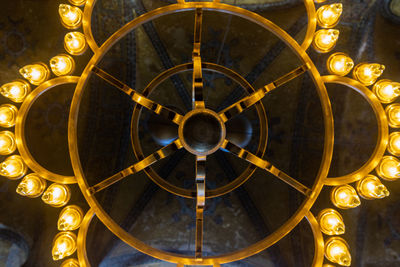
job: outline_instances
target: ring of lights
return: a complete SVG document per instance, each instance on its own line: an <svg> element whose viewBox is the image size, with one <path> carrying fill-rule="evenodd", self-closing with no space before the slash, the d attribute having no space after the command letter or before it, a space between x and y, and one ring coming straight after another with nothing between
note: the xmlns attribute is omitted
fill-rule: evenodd
<svg viewBox="0 0 400 267"><path fill-rule="evenodd" d="M28 148L25 138L25 122L30 109L35 101L43 94L49 90L57 86L65 84L75 84L79 82L79 77L73 76L64 76L66 77L61 77L50 80L44 83L39 86L32 92L28 96L24 101L19 110L16 121L15 129L16 143L21 156L26 165L33 171L42 177L50 181L58 183L67 184L72 184L77 182L75 176L66 176L54 173L42 167L34 158L31 154Z"/></svg>
<svg viewBox="0 0 400 267"><path fill-rule="evenodd" d="M291 231L308 213L323 187L323 181L327 174L331 161L333 150L333 117L329 99L323 81L313 63L306 53L296 41L283 30L268 20L254 13L241 8L215 2L186 2L182 4L174 4L151 11L137 18L124 26L110 37L95 53L79 80L72 102L68 130L70 152L73 166L81 191L98 218L116 235L122 240L138 250L159 259L180 264L206 265L221 264L239 260L255 254L269 247L278 241ZM178 12L195 10L197 8L226 13L239 16L259 25L274 34L288 45L292 50L308 67L317 89L321 102L324 118L325 135L324 144L324 152L320 168L311 192L303 203L293 216L277 230L262 240L244 249L231 253L214 257L195 258L167 252L156 249L133 237L119 226L103 209L95 197L91 194L80 162L77 141L77 124L80 102L82 98L83 92L91 74L91 70L111 47L128 33L143 24L161 16Z"/></svg>

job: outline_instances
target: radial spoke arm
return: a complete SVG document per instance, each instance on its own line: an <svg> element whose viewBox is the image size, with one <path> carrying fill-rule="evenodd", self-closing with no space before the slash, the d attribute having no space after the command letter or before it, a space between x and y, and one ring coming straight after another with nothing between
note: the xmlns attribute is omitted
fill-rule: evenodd
<svg viewBox="0 0 400 267"><path fill-rule="evenodd" d="M253 164L258 167L267 171L272 174L276 177L289 185L304 195L309 196L312 190L310 189L285 173L281 171L266 160L262 159L248 151L238 146L227 140L226 139L221 147L227 150L233 154Z"/></svg>
<svg viewBox="0 0 400 267"><path fill-rule="evenodd" d="M177 138L177 140L153 153L144 159L125 169L108 178L97 184L87 189L88 194L92 195L105 189L117 182L132 174L137 173L153 164L158 161L170 155L174 152L182 148L181 142Z"/></svg>
<svg viewBox="0 0 400 267"><path fill-rule="evenodd" d="M176 112L153 101L137 92L136 91L120 81L116 78L103 70L95 66L92 67L92 72L96 74L96 75L115 87L119 89L131 97L133 101L142 106L155 113L168 119L178 125L182 120L183 116Z"/></svg>
<svg viewBox="0 0 400 267"><path fill-rule="evenodd" d="M200 54L201 43L202 25L203 11L200 7L195 10L195 15L194 38L194 43L192 56L193 64L193 75L192 96L193 108L196 109L201 108L205 108L204 98L203 93L203 85L202 66L202 62Z"/></svg>
<svg viewBox="0 0 400 267"><path fill-rule="evenodd" d="M306 64L299 67L279 78L273 82L266 85L250 95L242 99L218 113L224 122L241 113L255 104L265 97L266 94L271 91L284 84L306 72L309 68Z"/></svg>
<svg viewBox="0 0 400 267"><path fill-rule="evenodd" d="M205 203L205 180L206 176L205 172L206 156L197 156L196 161L196 184L197 188L196 209L196 229L195 252L195 258L202 258L203 234L203 218Z"/></svg>

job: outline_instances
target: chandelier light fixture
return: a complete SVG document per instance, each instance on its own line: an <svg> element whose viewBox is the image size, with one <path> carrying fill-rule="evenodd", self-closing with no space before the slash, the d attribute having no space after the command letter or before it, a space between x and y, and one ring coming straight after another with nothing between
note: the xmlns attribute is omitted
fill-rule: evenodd
<svg viewBox="0 0 400 267"><path fill-rule="evenodd" d="M244 259L266 250L290 233L305 218L312 230L315 246L312 266L350 266L352 249L342 236L348 228L340 210L356 208L361 204L363 199L369 200L385 198L390 192L381 181L397 181L400 177L400 138L400 105L394 102L400 94L400 82L380 78L385 69L384 65L374 62L354 62L350 55L334 49L339 40L340 32L335 27L339 22L344 6L340 3L327 3L323 0L304 0L308 18L307 30L303 42L299 43L285 31L266 18L243 8L216 0L198 2L181 0L150 11L134 19L118 30L102 44L96 43L92 31L92 14L96 4L95 0L69 0L69 3L61 4L58 11L62 25L70 32L65 33L64 43L65 51L61 51L47 62L34 62L20 69L21 78L2 85L0 93L11 102L0 106L0 154L7 156L0 166L0 174L7 179L18 181L16 193L31 198L41 198L44 203L61 209L58 222L53 222L60 232L54 237L51 252L53 259L65 267L91 267L86 250L86 240L91 221L95 216L117 237L140 252L181 267L188 265L219 266ZM263 239L243 249L213 256L204 255L203 245L205 210L210 199L226 195L244 184L251 178L257 168L268 173L303 195L304 201L297 211L279 228ZM310 74L321 104L324 129L323 154L318 172L312 186L307 186L265 159L268 125L262 99L272 91L305 74ZM126 231L103 208L96 196L102 191L138 172L144 172L159 187L177 196L195 200L195 235L193 255L173 253L150 246ZM139 160L128 167L108 177L99 177L97 184L88 183L79 155L78 136L78 119L82 99L91 77L98 77L125 94L135 103L131 126L131 136L134 152ZM237 72L225 66L205 61L202 57L202 31L206 13L224 13L239 17L257 25L279 38L302 63L286 74L273 81L268 81L260 88L255 88ZM142 25L164 16L173 15L179 12L194 13L193 47L189 62L167 69L152 80L143 91L139 92L103 69L99 63L117 42ZM378 130L376 146L368 161L359 169L339 177L328 177L334 148L334 119L329 97L326 88L326 84L337 84L345 86L364 97L375 114ZM42 94L65 84L76 85L70 109L68 131L69 150L74 176L61 175L48 170L39 164L28 149L25 137L25 126L31 107ZM178 137L150 155L145 156L140 146L138 123L142 110L147 110L178 126ZM161 178L150 166L179 150L186 150L195 156L195 190L178 187ZM219 112L207 107L204 92L205 81L202 74L206 71L218 73L228 77L246 89L247 95ZM164 81L177 74L186 72L192 74L191 110L184 113L150 99L149 94ZM240 175L225 186L209 190L206 186L207 158L220 149L248 163L249 167ZM260 137L257 152L253 153L227 137L227 123L233 118L254 107L260 121ZM325 66L330 75L322 76L307 52L311 47L319 53L330 53ZM323 188L329 188L332 205L313 215L311 210ZM75 70L74 56L81 55L90 49L93 54L80 76L71 76ZM70 201L72 192L69 187L76 184L91 209L84 210Z"/></svg>

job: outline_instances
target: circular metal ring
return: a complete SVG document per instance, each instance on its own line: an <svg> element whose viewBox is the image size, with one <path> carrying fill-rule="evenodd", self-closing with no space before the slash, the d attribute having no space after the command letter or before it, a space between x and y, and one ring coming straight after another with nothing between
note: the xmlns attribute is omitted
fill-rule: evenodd
<svg viewBox="0 0 400 267"><path fill-rule="evenodd" d="M92 22L91 22L93 10L96 4L97 0L87 0L84 7L83 17L82 24L83 31L87 42L89 46L94 53L99 50L99 47L96 42L93 35L92 28Z"/></svg>
<svg viewBox="0 0 400 267"><path fill-rule="evenodd" d="M16 121L15 129L16 143L20 154L23 160L32 171L36 173L40 176L50 181L63 184L72 184L77 182L75 176L66 176L54 173L48 170L43 167L34 159L29 150L26 143L25 136L25 122L30 109L35 101L44 93L49 90L57 86L65 84L78 83L80 77L72 76L67 76L63 77L59 77L48 81L42 84L29 94L22 104L19 110Z"/></svg>
<svg viewBox="0 0 400 267"><path fill-rule="evenodd" d="M384 108L374 93L365 86L359 82L350 78L332 75L322 77L323 81L328 84L331 83L344 85L354 90L363 96L371 106L375 114L378 126L378 133L377 142L373 153L367 162L359 169L349 174L338 177L330 177L325 179L324 183L327 185L336 186L355 182L363 178L376 168L385 152L388 144L389 132L387 118Z"/></svg>
<svg viewBox="0 0 400 267"><path fill-rule="evenodd" d="M94 55L85 69L80 79L72 101L68 130L69 140L69 145L73 168L83 195L100 220L117 236L131 246L144 253L156 258L166 261L188 265L205 265L222 264L243 259L253 255L273 245L289 233L305 216L316 200L323 186L323 181L327 175L332 158L334 133L333 128L333 117L329 98L324 84L317 69L305 51L293 38L280 28L270 21L254 13L241 8L215 2L187 2L183 4L174 4L153 10L137 18L124 26L110 37ZM197 8L236 15L244 18L260 26L273 33L286 44L301 60L303 64L307 64L321 101L325 129L324 140L324 150L320 167L311 192L293 216L274 232L265 238L243 249L230 253L211 257L197 258L164 251L152 247L135 238L119 226L104 210L93 195L89 195L87 182L79 158L77 135L77 127L79 108L84 88L87 84L91 69L104 55L112 46L127 34L141 25L158 17L178 12L192 11Z"/></svg>

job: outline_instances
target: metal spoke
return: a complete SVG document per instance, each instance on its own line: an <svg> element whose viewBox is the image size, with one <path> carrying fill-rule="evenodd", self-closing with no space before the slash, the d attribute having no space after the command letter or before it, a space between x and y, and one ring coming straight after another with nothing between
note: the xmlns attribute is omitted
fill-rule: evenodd
<svg viewBox="0 0 400 267"><path fill-rule="evenodd" d="M253 164L258 167L267 171L272 174L276 177L289 185L304 195L309 196L312 190L299 182L274 166L269 162L263 159L262 159L248 151L234 144L228 140L225 140L221 148L223 148L242 159L243 159Z"/></svg>
<svg viewBox="0 0 400 267"><path fill-rule="evenodd" d="M206 163L206 156L196 156L196 184L197 188L196 209L196 229L195 252L195 258L202 258L203 234L203 218L205 203L205 185L206 171L205 167Z"/></svg>
<svg viewBox="0 0 400 267"><path fill-rule="evenodd" d="M306 64L299 67L279 78L273 82L266 85L250 95L238 101L220 112L218 113L224 122L241 113L255 104L265 97L266 94L271 91L288 82L306 72L309 68Z"/></svg>
<svg viewBox="0 0 400 267"><path fill-rule="evenodd" d="M87 193L92 195L101 191L130 175L137 173L153 164L158 161L170 155L174 152L182 148L182 143L178 139L173 142L150 155L144 159L121 171L97 184L87 189Z"/></svg>
<svg viewBox="0 0 400 267"><path fill-rule="evenodd" d="M203 93L203 85L202 66L202 62L200 54L201 43L202 25L203 10L201 8L197 8L195 11L194 39L193 51L192 55L193 65L193 76L192 91L192 95L193 109L205 108L204 98Z"/></svg>
<svg viewBox="0 0 400 267"><path fill-rule="evenodd" d="M119 89L131 97L133 101L140 105L157 114L179 125L182 120L183 116L176 112L170 109L159 104L137 92L136 91L120 81L116 78L103 70L95 66L92 67L92 72L96 74L96 75L115 87Z"/></svg>

